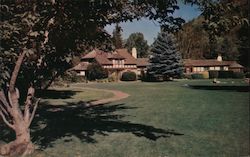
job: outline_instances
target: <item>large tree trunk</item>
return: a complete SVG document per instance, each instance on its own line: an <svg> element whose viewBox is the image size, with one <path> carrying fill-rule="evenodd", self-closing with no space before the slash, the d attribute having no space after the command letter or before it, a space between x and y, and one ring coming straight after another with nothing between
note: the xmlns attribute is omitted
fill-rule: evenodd
<svg viewBox="0 0 250 157"><path fill-rule="evenodd" d="M30 137L30 133L29 128L26 127L24 122L23 121L19 121L15 126L16 139L13 141L1 147L1 151L0 154L4 156L18 156L22 155L23 156L33 153L33 152L35 148L31 141Z"/></svg>
<svg viewBox="0 0 250 157"><path fill-rule="evenodd" d="M28 90L27 95L27 97L25 103L25 107L23 113L20 108L19 101L19 95L20 95L18 90L15 86L16 81L22 62L26 53L22 52L17 61L11 77L10 83L8 88L2 91L0 91L0 116L7 126L14 130L16 135L16 139L13 141L7 144L0 147L0 155L7 156L18 156L31 154L34 150L35 148L31 141L29 128L34 116L39 100L35 101L33 100L35 90L32 86L32 84Z"/></svg>

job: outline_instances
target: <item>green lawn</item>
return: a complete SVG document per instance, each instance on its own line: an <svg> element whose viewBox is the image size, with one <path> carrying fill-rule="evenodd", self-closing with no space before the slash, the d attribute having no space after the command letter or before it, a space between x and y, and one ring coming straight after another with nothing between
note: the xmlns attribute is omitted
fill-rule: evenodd
<svg viewBox="0 0 250 157"><path fill-rule="evenodd" d="M38 97L41 96L42 98L42 103L47 103L51 105L66 105L69 103L76 103L80 101L84 101L88 102L89 101L98 100L106 98L109 98L113 96L113 94L109 92L105 92L93 90L77 88L77 86L75 87L55 87L51 88L47 91L42 91L41 93L43 94L39 94Z"/></svg>
<svg viewBox="0 0 250 157"><path fill-rule="evenodd" d="M33 141L40 146L42 151L33 156L88 157L241 157L249 155L249 93L227 90L201 90L188 88L184 84L210 84L211 80L196 80L194 81L182 80L175 82L149 83L136 82L76 84L71 86L68 90L73 87L89 87L105 89L116 89L130 94L131 96L118 102L92 108L83 108L75 103L68 103L68 105L59 106L54 106L44 105L39 107L38 115L35 119L32 130ZM236 80L225 80L229 83ZM241 80L239 84L245 84Z"/></svg>

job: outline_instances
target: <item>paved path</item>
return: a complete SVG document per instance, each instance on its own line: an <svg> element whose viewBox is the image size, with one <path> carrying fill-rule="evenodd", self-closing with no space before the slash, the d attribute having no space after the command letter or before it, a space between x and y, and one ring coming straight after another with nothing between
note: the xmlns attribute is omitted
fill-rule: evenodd
<svg viewBox="0 0 250 157"><path fill-rule="evenodd" d="M129 94L116 90L108 90L100 89L100 91L109 92L113 93L113 97L109 98L102 99L95 101L93 101L92 100L91 105L97 105L109 103L123 99L124 99L130 96L129 95Z"/></svg>
<svg viewBox="0 0 250 157"><path fill-rule="evenodd" d="M116 90L99 89L95 88L81 87L79 87L73 86L75 89L75 87L81 89L87 89L97 91L109 92L113 94L113 97L109 98L102 99L94 101L89 102L89 105L92 106L105 104L109 103L123 99L124 99L130 96L129 94Z"/></svg>

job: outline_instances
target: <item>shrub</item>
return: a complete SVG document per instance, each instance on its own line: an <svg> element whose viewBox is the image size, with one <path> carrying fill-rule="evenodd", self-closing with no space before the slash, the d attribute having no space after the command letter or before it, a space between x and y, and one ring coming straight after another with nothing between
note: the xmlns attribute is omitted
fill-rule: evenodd
<svg viewBox="0 0 250 157"><path fill-rule="evenodd" d="M74 71L68 71L70 72L66 72L62 75L61 79L63 79L60 81L67 82L69 83L70 82L84 82L85 81L85 77L83 76L78 76L76 72Z"/></svg>
<svg viewBox="0 0 250 157"><path fill-rule="evenodd" d="M218 78L233 78L233 71L218 71Z"/></svg>
<svg viewBox="0 0 250 157"><path fill-rule="evenodd" d="M209 79L209 72L205 71L203 72L202 73L204 79Z"/></svg>
<svg viewBox="0 0 250 157"><path fill-rule="evenodd" d="M191 74L183 74L182 78L191 79L192 79L192 78Z"/></svg>
<svg viewBox="0 0 250 157"><path fill-rule="evenodd" d="M196 74L191 74L192 79L204 79L203 74L199 73L194 73Z"/></svg>
<svg viewBox="0 0 250 157"><path fill-rule="evenodd" d="M240 79L244 78L244 73L242 72L234 72L233 74L233 78L237 78Z"/></svg>
<svg viewBox="0 0 250 157"><path fill-rule="evenodd" d="M99 64L95 62L93 63L92 64L88 66L87 71L88 69L88 75L87 75L89 80L94 80L107 78L108 76L108 72Z"/></svg>
<svg viewBox="0 0 250 157"><path fill-rule="evenodd" d="M135 81L136 79L136 73L131 71L127 71L129 72L124 72L122 75L121 80L124 81Z"/></svg>
<svg viewBox="0 0 250 157"><path fill-rule="evenodd" d="M246 78L250 78L250 72L246 72L245 76Z"/></svg>
<svg viewBox="0 0 250 157"><path fill-rule="evenodd" d="M209 70L209 77L210 79L217 78L218 78L219 74L218 75L218 71L211 70L210 72Z"/></svg>
<svg viewBox="0 0 250 157"><path fill-rule="evenodd" d="M146 72L142 71L141 72L141 81L148 81L148 74Z"/></svg>
<svg viewBox="0 0 250 157"><path fill-rule="evenodd" d="M115 76L112 75L108 78L108 82L115 82L116 80Z"/></svg>

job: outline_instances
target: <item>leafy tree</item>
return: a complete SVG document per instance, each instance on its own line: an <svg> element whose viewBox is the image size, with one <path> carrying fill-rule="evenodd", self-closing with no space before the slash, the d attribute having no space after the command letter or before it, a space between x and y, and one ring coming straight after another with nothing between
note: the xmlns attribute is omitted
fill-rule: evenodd
<svg viewBox="0 0 250 157"><path fill-rule="evenodd" d="M155 78L159 76L161 76L168 79L171 77L177 78L180 77L183 71L182 64L181 56L179 50L178 52L176 42L174 36L170 34L165 32L160 32L162 33L159 33L157 38L153 44L152 43L150 62L151 64L148 69L148 74L151 76Z"/></svg>
<svg viewBox="0 0 250 157"><path fill-rule="evenodd" d="M249 37L249 26L245 26L241 28L240 28L237 34L239 39L239 48L238 46L239 54L239 60L240 64L244 66L245 68L246 66L246 71L250 72L250 62L249 64L250 58L250 49L249 42L250 44Z"/></svg>
<svg viewBox="0 0 250 157"><path fill-rule="evenodd" d="M148 55L149 47L146 40L145 41L144 36L143 34L139 32L140 33L132 33L126 41L125 47L127 47L130 52L134 46L137 50L137 54L139 58L147 57Z"/></svg>
<svg viewBox="0 0 250 157"><path fill-rule="evenodd" d="M219 53L220 54L223 56L224 60L237 60L238 56L239 58L239 53L237 44L238 40L235 38L237 37L227 36L223 36L225 37L218 38L217 45L215 50L217 53L217 54L214 54L213 58L217 57L218 54ZM235 39L236 41L234 41Z"/></svg>
<svg viewBox="0 0 250 157"><path fill-rule="evenodd" d="M198 4L202 12L202 15L195 19L183 25L182 30L175 34L177 38L179 47L183 57L184 58L200 59L204 58L213 59L217 57L220 52L225 60L238 60L236 59L247 51L242 47L248 47L243 40L246 41L248 37L247 29L249 29L248 20L245 18L248 17L248 9L247 0L238 1L236 0L228 0L212 1L196 0L198 1L194 4ZM247 66L246 62L241 62L242 58L247 58L246 55L242 55L246 57L240 57L239 59L241 64Z"/></svg>
<svg viewBox="0 0 250 157"><path fill-rule="evenodd" d="M87 76L89 80L103 79L108 77L108 73L99 63L95 62L92 63L92 64L88 66L87 70L88 72Z"/></svg>
<svg viewBox="0 0 250 157"><path fill-rule="evenodd" d="M246 71L250 72L250 66L249 62L250 58L250 49L249 42L250 44L249 37L249 29L250 31L249 25L246 24L244 25L238 29L236 34L238 39L239 39L238 45L239 55L239 60L240 64L246 67ZM240 14L244 17L248 17L249 19L249 1L247 0L241 0L243 1L238 1L239 5L241 8L240 12L238 13Z"/></svg>
<svg viewBox="0 0 250 157"><path fill-rule="evenodd" d="M202 16L204 17L203 26L204 30L208 33L210 49L210 53L213 53L216 51L216 45L219 37L221 37L225 35L238 26L242 26L247 25L249 26L248 15L241 14L241 8L248 5L246 0L241 1L233 0L221 0L217 1L199 0L185 0L185 2L198 5L200 9L202 12ZM215 55L211 54L211 57Z"/></svg>
<svg viewBox="0 0 250 157"><path fill-rule="evenodd" d="M202 22L204 21L204 17L203 19L201 16L183 25L182 30L181 30L176 33L175 34L177 40L178 46L182 55L182 58L189 59L201 59L205 57L204 54L210 54L209 51L209 40L208 36L206 32L202 27Z"/></svg>
<svg viewBox="0 0 250 157"><path fill-rule="evenodd" d="M62 1L56 0L43 0L45 1L35 0L23 1L17 0L2 0L0 6L0 14L1 18L0 27L1 44L0 55L0 81L1 85L0 92L0 112L1 120L10 128L15 132L16 136L15 140L1 147L0 155L10 155L31 154L34 150L34 146L31 141L30 134L30 126L35 114L40 99L34 98L36 88L47 88L55 78L60 75L70 66L72 57L83 48L86 49L109 43L110 36L104 31L104 27L109 24L117 23L144 17L155 20L167 30L174 31L179 28L184 21L180 18L175 18L168 13L173 13L178 8L177 1L164 1L160 0L148 1L126 0L120 1L106 0L108 1L90 0L78 1L66 0ZM22 98L24 92L28 94ZM22 83L25 79L26 85Z"/></svg>
<svg viewBox="0 0 250 157"><path fill-rule="evenodd" d="M122 36L121 31L122 33L122 29L117 23L113 32L113 43L116 49L124 48L123 47L123 43Z"/></svg>

